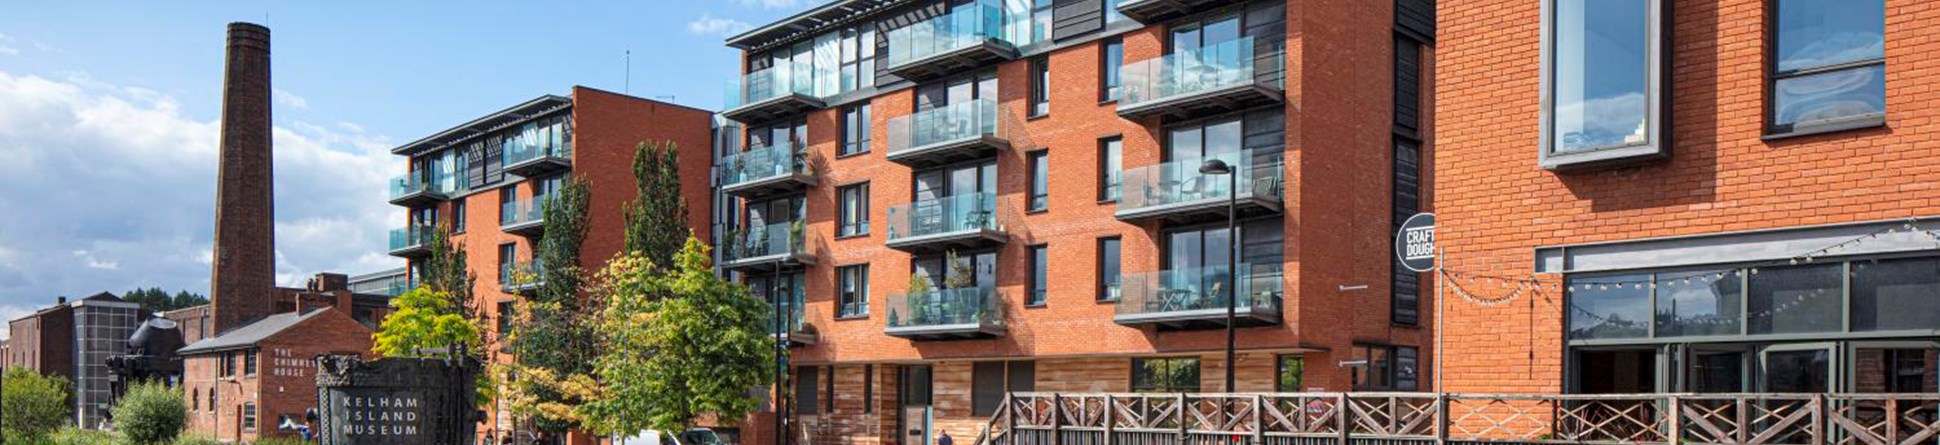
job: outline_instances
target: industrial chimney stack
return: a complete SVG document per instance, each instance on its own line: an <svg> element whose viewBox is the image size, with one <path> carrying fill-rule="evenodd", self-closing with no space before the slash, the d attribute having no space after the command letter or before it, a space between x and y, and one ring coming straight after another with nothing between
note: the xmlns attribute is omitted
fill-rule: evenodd
<svg viewBox="0 0 1940 445"><path fill-rule="evenodd" d="M271 314L274 306L274 263L270 40L269 29L261 25L240 22L229 24L226 53L211 289L212 336Z"/></svg>

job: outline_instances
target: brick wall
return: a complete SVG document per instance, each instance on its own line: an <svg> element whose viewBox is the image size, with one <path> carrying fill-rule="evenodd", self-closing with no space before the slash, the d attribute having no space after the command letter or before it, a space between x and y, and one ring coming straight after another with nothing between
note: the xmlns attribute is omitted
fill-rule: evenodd
<svg viewBox="0 0 1940 445"><path fill-rule="evenodd" d="M72 307L63 304L48 308L34 314L9 321L8 328L10 332L8 356L0 363L0 369L24 367L45 375L73 378L75 354L74 339L74 313Z"/></svg>
<svg viewBox="0 0 1940 445"><path fill-rule="evenodd" d="M1502 275L1529 274L1534 247L1541 246L1899 218L1940 213L1940 199L1929 193L1940 181L1940 159L1932 142L1940 133L1931 102L1936 79L1926 75L1940 60L1927 56L1937 45L1921 37L1940 12L1920 0L1886 0L1886 127L1770 141L1763 140L1769 2L1754 0L1673 0L1670 112L1672 155L1667 161L1559 174L1537 168L1540 121L1540 2L1517 0L1441 0L1438 62L1436 71L1438 144L1449 149L1433 160L1441 238L1451 270ZM1562 389L1562 295L1554 291L1529 294L1509 306L1481 307L1452 298L1448 306L1448 361L1448 390L1479 392L1554 392Z"/></svg>
<svg viewBox="0 0 1940 445"><path fill-rule="evenodd" d="M276 430L278 415L291 415L300 420L305 411L317 405L315 357L322 354L353 353L371 357L371 331L338 309L329 309L266 339L253 348L257 353L257 368L254 374L245 373L243 354L250 349L227 350L184 356L183 387L191 404L187 431L214 436L220 440L254 440L264 437L287 437L286 433ZM256 429L243 429L241 415L244 404L252 402L257 406ZM236 355L236 375L225 377L220 375L221 361L228 354ZM215 402L208 399L211 387L217 392Z"/></svg>

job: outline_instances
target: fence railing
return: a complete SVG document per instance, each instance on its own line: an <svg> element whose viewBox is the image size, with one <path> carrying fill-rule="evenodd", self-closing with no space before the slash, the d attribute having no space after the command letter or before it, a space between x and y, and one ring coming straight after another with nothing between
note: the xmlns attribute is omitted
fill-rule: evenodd
<svg viewBox="0 0 1940 445"><path fill-rule="evenodd" d="M1940 443L1940 394L1696 394L1526 395L1402 393L1067 394L1009 393L973 445L1307 445L1330 444L1379 445L1424 444L1598 444L1909 445Z"/></svg>

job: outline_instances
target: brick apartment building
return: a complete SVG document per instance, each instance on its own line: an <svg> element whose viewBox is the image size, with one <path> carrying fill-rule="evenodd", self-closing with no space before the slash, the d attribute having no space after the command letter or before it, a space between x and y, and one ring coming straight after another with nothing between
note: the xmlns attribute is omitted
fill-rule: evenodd
<svg viewBox="0 0 1940 445"><path fill-rule="evenodd" d="M8 322L9 344L7 353L0 357L0 369L25 368L46 375L68 378L73 395L72 420L75 425L91 428L101 423L113 398L111 379L106 360L108 356L125 353L127 341L137 328L153 314L143 314L139 304L127 302L110 293L105 292L70 301L63 296L54 305Z"/></svg>
<svg viewBox="0 0 1940 445"><path fill-rule="evenodd" d="M512 278L537 275L533 249L543 234L542 202L571 176L587 180L590 190L589 226L579 266L593 272L623 248L623 205L636 197L631 165L638 142L674 142L682 151L680 170L697 237L711 237L702 217L712 210L707 186L713 125L711 112L584 87L573 87L570 96L542 96L396 148L391 152L408 157L409 173L392 182L390 203L408 208L407 226L391 232L390 254L408 259L408 281L415 284L422 275L423 259L429 255L428 234L440 224L452 228L454 242L464 244L471 271L478 279L473 298L497 328L492 343L507 330L515 299L535 289L539 283ZM525 423L513 418L505 407L486 407L490 417L479 429L481 435L526 440L531 437Z"/></svg>
<svg viewBox="0 0 1940 445"><path fill-rule="evenodd" d="M1431 68L1434 2L1305 0L1207 1L1098 0L972 1L836 0L728 39L744 56L743 74L722 115L739 122L743 137L718 149L720 267L786 309L790 402L781 407L792 443L929 443L945 433L960 441L973 440L1006 391L1224 392L1225 300L1238 295L1237 390L1423 390L1431 335L1419 276L1392 267L1392 229L1422 207L1419 165L1431 140L1423 75ZM776 443L773 408L726 430L744 444ZM1229 197L1239 218L1236 260L1227 223ZM1209 176L1199 169L1216 158L1235 173Z"/></svg>
<svg viewBox="0 0 1940 445"><path fill-rule="evenodd" d="M1940 357L1940 246L1931 236L1940 215L1940 122L1933 101L1940 43L1926 37L1940 11L1922 0L1632 0L1442 0L1436 84L1435 202L1450 275L1447 318L1447 391L1501 393L1772 392L1936 392L1935 359Z"/></svg>

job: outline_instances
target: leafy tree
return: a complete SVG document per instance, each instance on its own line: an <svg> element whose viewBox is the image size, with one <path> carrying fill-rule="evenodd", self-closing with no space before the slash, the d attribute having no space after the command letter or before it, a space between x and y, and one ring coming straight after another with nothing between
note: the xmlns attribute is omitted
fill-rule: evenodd
<svg viewBox="0 0 1940 445"><path fill-rule="evenodd" d="M678 150L676 143L669 141L660 147L648 142L641 142L636 147L632 168L637 190L637 198L625 206L625 251L638 252L658 264L667 264L681 248L684 241L690 234L688 205L681 193Z"/></svg>
<svg viewBox="0 0 1940 445"><path fill-rule="evenodd" d="M425 287L409 291L392 299L389 304L397 310L383 320L377 331L372 334L375 352L387 357L432 357L419 352L426 349L443 348L463 344L471 351L479 351L483 343L477 327L463 315L449 293Z"/></svg>
<svg viewBox="0 0 1940 445"><path fill-rule="evenodd" d="M766 325L772 309L768 303L753 296L747 287L720 279L712 270L707 245L689 236L670 269L663 269L635 252L616 258L600 275L598 296L604 302L596 320L599 344L593 372L603 386L599 398L579 407L587 426L602 434L631 433L647 429L678 431L692 425L697 418L710 415L729 423L741 420L760 403L747 394L765 383L774 366L771 359L773 343Z"/></svg>
<svg viewBox="0 0 1940 445"><path fill-rule="evenodd" d="M179 389L172 389L158 382L144 382L131 387L112 409L116 430L130 443L143 445L168 443L174 440L186 424L187 408L183 394Z"/></svg>
<svg viewBox="0 0 1940 445"><path fill-rule="evenodd" d="M40 439L62 427L70 417L69 383L66 378L58 376L45 376L26 368L15 367L6 370L0 376L5 381L4 388L0 388L0 431L8 439L29 442Z"/></svg>
<svg viewBox="0 0 1940 445"><path fill-rule="evenodd" d="M179 291L172 296L159 288L138 288L127 292L120 296L123 300L141 305L144 312L164 312L202 305L208 303L208 299L202 295L190 293L186 291Z"/></svg>
<svg viewBox="0 0 1940 445"><path fill-rule="evenodd" d="M544 233L537 250L538 259L546 266L540 274L543 280L532 298L519 307L520 323L515 323L509 340L519 358L507 373L515 375L508 396L516 411L537 416L535 426L544 431L560 432L579 426L571 409L585 400L587 393L575 390L574 384L585 385L594 351L594 334L588 321L591 309L580 298L581 274L580 255L588 224L587 219L590 197L589 187L583 179L573 179L544 204Z"/></svg>
<svg viewBox="0 0 1940 445"><path fill-rule="evenodd" d="M468 308L474 308L472 291L477 278L469 270L464 245L452 240L449 226L440 224L432 232L427 242L430 251L424 267L423 286L449 295L452 312L464 314Z"/></svg>

